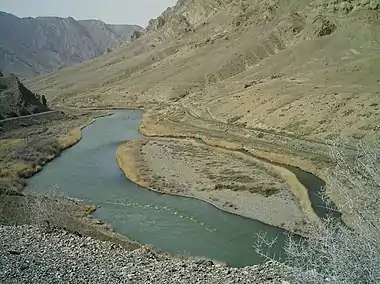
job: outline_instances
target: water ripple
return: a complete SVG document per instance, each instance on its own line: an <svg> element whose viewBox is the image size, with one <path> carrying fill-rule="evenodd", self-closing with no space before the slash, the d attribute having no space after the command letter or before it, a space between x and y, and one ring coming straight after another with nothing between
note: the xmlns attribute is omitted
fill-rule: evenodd
<svg viewBox="0 0 380 284"><path fill-rule="evenodd" d="M200 220L192 216L183 214L183 213L175 211L173 208L165 206L160 206L156 204L141 204L137 202L127 202L127 203L119 201L120 202L110 201L100 201L102 202L97 202L95 203L101 206L104 205L120 206L130 208L150 209L154 211L161 212L166 212L173 216L175 216L179 219L183 219L188 220L203 227L206 231L210 232L214 232L217 230L216 229L210 226L205 224ZM89 200L85 200L88 202L94 202Z"/></svg>

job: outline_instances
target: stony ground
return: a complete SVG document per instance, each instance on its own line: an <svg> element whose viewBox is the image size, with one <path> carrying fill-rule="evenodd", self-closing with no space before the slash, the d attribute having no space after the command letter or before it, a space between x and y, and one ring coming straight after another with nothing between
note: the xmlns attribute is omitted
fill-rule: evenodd
<svg viewBox="0 0 380 284"><path fill-rule="evenodd" d="M81 237L62 231L57 231L49 234L43 233L36 228L28 226L16 227L0 226L0 283L7 283L92 283L224 283L283 283L279 279L272 264L242 268L231 268L214 264L210 261L205 260L185 259L175 258L163 255L146 248L131 251L127 251L112 243L102 242L87 237Z"/></svg>

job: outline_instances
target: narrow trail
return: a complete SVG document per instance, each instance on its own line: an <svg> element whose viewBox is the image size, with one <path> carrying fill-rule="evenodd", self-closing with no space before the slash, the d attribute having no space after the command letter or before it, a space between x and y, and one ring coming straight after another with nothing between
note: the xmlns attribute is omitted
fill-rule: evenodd
<svg viewBox="0 0 380 284"><path fill-rule="evenodd" d="M53 110L49 111L34 114L21 116L9 118L4 119L0 120L0 123L5 122L17 120L20 120L33 117L38 117L43 116L54 113L59 113L59 111Z"/></svg>

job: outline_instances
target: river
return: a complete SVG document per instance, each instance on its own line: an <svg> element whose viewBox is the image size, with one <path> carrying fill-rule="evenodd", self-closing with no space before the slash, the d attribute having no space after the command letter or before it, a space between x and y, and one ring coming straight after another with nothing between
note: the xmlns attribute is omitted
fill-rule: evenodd
<svg viewBox="0 0 380 284"><path fill-rule="evenodd" d="M84 129L82 140L50 163L39 173L28 180L28 185L25 190L44 191L54 186L69 196L101 207L94 213L95 217L112 225L115 231L125 235L143 244L150 244L166 252L195 256L202 256L224 262L231 266L238 267L261 263L264 259L256 253L253 246L258 233L265 233L268 238L278 238L270 253L274 253L278 256L283 254L282 248L285 238L284 230L257 221L224 212L205 202L185 197L173 196L152 192L133 183L126 178L117 165L115 153L118 147L122 142L141 138L138 128L141 122L141 115L139 111L129 110L115 112L113 116L98 118L96 122Z"/></svg>

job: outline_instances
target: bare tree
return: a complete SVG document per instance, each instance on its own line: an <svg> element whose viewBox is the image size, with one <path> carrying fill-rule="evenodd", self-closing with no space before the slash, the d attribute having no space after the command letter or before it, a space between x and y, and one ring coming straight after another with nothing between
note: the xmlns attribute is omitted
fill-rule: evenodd
<svg viewBox="0 0 380 284"><path fill-rule="evenodd" d="M345 213L347 224L332 218L328 218L319 224L313 224L312 232L309 238L298 240L290 235L284 249L286 255L282 262L276 262L282 269L283 277L291 283L304 283L319 284L323 283L344 284L371 284L380 283L380 214L380 151L376 142L372 146L363 143L359 145L356 154L349 156L343 151L340 143L334 143L331 149L331 157L336 161L336 166L329 179L330 189L339 194L338 208ZM258 253L264 254L263 246L268 246L272 244L262 236L256 245Z"/></svg>

